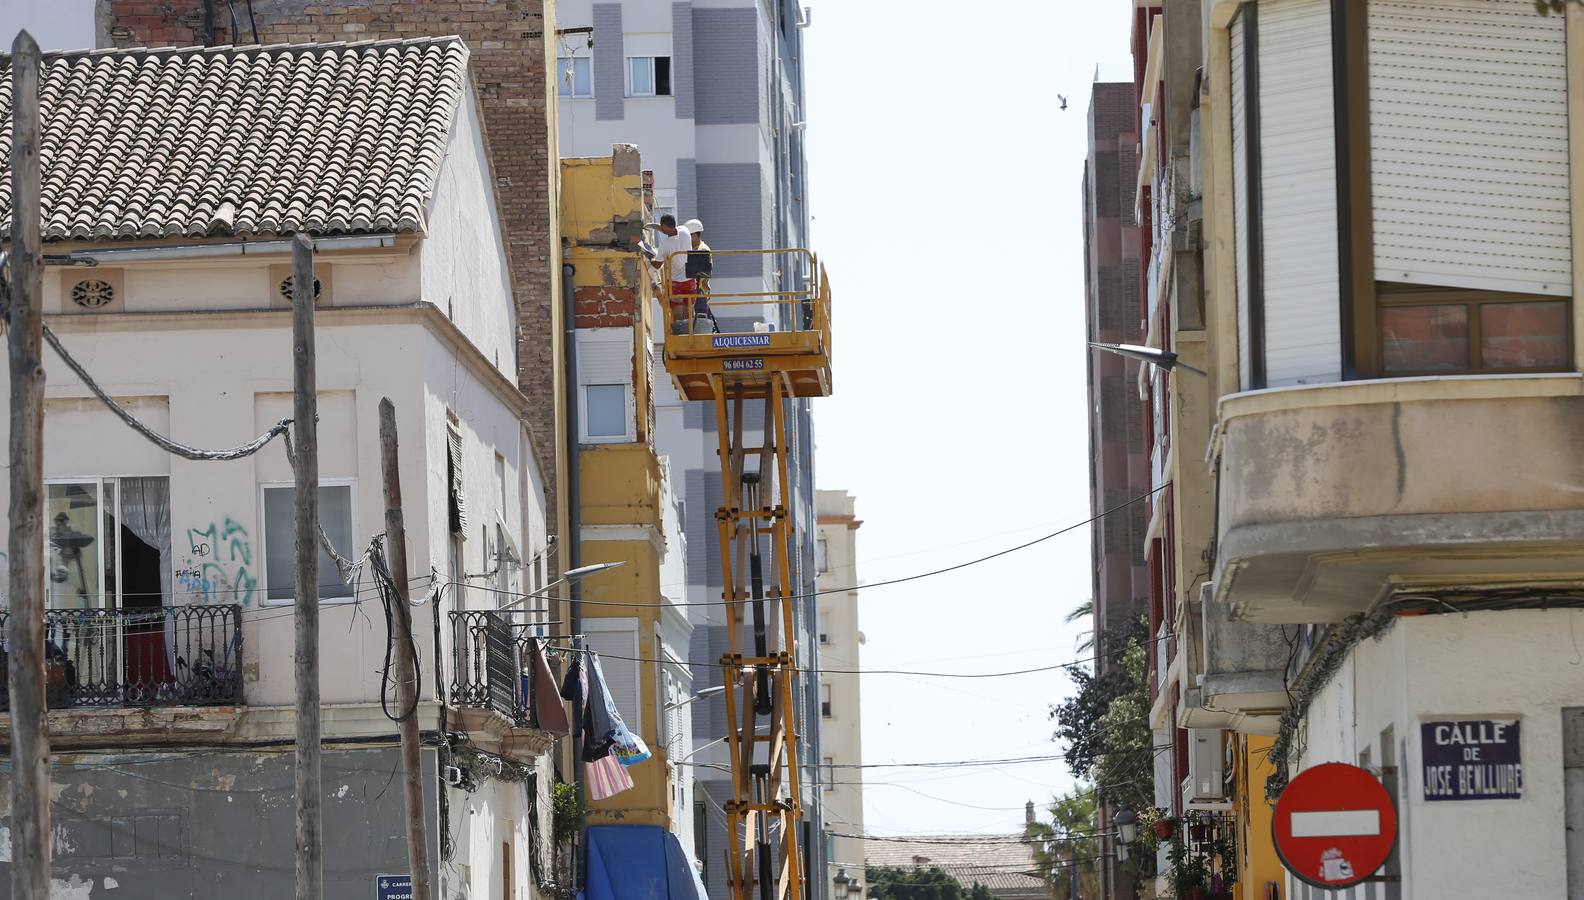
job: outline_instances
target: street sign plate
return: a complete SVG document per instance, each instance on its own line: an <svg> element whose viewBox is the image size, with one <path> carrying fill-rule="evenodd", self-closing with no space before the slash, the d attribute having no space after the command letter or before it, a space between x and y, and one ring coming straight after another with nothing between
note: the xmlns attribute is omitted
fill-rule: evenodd
<svg viewBox="0 0 1584 900"><path fill-rule="evenodd" d="M1344 888L1364 882L1385 863L1397 840L1397 820L1392 798L1374 775L1359 767L1341 763L1327 763L1309 768L1293 779L1278 799L1272 821L1274 839L1281 861L1294 876L1311 885L1324 888Z"/></svg>
<svg viewBox="0 0 1584 900"><path fill-rule="evenodd" d="M383 874L376 876L375 884L376 888L375 900L412 900L413 892L410 875L397 875Z"/></svg>
<svg viewBox="0 0 1584 900"><path fill-rule="evenodd" d="M1422 723L1422 741L1424 800L1431 801L1521 799L1523 791L1520 721L1515 719L1487 720L1427 721Z"/></svg>

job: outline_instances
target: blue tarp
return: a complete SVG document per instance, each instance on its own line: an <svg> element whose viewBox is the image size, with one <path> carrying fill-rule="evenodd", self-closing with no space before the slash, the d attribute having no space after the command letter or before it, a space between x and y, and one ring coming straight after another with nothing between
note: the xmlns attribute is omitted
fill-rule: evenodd
<svg viewBox="0 0 1584 900"><path fill-rule="evenodd" d="M587 885L578 900L708 900L705 889L689 852L683 848L676 835L657 826L625 825L590 826L587 833L588 849Z"/></svg>

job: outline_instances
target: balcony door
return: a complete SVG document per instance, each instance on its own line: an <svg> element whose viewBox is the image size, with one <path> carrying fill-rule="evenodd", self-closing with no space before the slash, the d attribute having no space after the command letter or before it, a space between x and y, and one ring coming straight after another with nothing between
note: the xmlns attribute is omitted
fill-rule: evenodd
<svg viewBox="0 0 1584 900"><path fill-rule="evenodd" d="M168 478L162 477L117 478L97 477L53 480L45 485L46 583L46 653L50 662L50 687L58 702L111 702L159 693L173 681L171 625L165 612L170 603L172 572Z"/></svg>

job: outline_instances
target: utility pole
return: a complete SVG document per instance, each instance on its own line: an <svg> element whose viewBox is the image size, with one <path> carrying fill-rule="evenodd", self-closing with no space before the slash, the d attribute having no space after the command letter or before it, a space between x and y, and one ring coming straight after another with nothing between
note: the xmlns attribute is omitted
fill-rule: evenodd
<svg viewBox="0 0 1584 900"><path fill-rule="evenodd" d="M50 893L49 737L47 729L44 660L44 554L42 476L44 371L42 357L42 257L41 250L39 124L40 50L25 29L14 40L11 63L13 111L11 157L12 238L9 323L10 427L9 577L8 666L11 725L11 896L17 900L48 900Z"/></svg>
<svg viewBox="0 0 1584 900"><path fill-rule="evenodd" d="M407 556L398 465L398 445L394 406L388 397L379 403L380 440L388 566L395 591L392 640L395 644L398 708L405 713L398 723L404 776L407 845L413 900L432 900L431 875L424 816L419 728L416 713L418 698L415 691L416 647L413 640L408 588Z"/></svg>
<svg viewBox="0 0 1584 900"><path fill-rule="evenodd" d="M317 411L314 335L315 287L312 238L299 232L292 242L293 357L294 377L295 588L296 606L295 639L296 738L295 755L296 824L295 837L295 900L322 900L321 722L320 718L318 544L320 520L318 490Z"/></svg>

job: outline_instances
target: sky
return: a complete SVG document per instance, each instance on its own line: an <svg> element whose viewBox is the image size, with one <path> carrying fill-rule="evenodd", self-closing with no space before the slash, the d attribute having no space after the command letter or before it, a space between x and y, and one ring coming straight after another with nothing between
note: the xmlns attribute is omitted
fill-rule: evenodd
<svg viewBox="0 0 1584 900"><path fill-rule="evenodd" d="M1080 190L1091 85L1098 65L1101 80L1130 80L1129 2L1085 3L1015 0L815 3L805 53L812 244L831 273L835 395L816 401L816 484L857 496L859 583L904 576L975 558L1089 518ZM1088 528L1082 527L1033 547L961 571L861 593L862 667L993 673L1075 660L1080 627L1062 617L1091 594ZM869 675L861 683L863 757L866 764L1017 757L1058 753L1046 708L1072 692L1071 680L1060 672L972 680ZM1025 800L1044 805L1073 784L1062 762L971 769L865 769L865 828L871 835L1021 830Z"/></svg>

